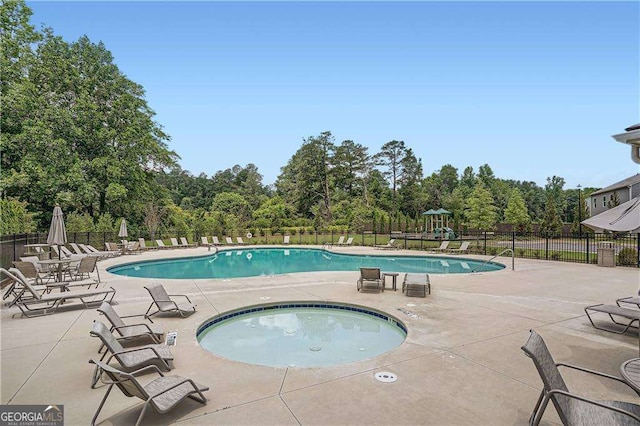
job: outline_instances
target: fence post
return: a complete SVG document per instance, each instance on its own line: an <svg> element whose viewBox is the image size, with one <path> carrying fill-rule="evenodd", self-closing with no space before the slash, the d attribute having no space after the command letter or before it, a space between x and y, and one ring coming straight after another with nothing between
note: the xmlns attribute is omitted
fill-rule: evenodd
<svg viewBox="0 0 640 426"><path fill-rule="evenodd" d="M404 248L406 251L407 247L407 235L405 231L404 238Z"/></svg>
<svg viewBox="0 0 640 426"><path fill-rule="evenodd" d="M13 235L13 261L16 261L17 257L16 256L16 243L17 237L15 233Z"/></svg>
<svg viewBox="0 0 640 426"><path fill-rule="evenodd" d="M487 255L487 231L484 231L484 255Z"/></svg>
<svg viewBox="0 0 640 426"><path fill-rule="evenodd" d="M590 238L589 233L586 233L585 238L586 236L586 263L589 264L590 264Z"/></svg>
<svg viewBox="0 0 640 426"><path fill-rule="evenodd" d="M545 234L545 260L548 260L548 251L549 239L549 235L547 234Z"/></svg>
<svg viewBox="0 0 640 426"><path fill-rule="evenodd" d="M515 231L512 231L512 256L515 257Z"/></svg>

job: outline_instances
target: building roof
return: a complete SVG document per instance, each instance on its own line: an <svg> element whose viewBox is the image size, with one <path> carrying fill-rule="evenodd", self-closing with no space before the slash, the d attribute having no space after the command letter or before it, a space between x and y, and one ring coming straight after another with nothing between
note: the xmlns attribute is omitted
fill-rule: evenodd
<svg viewBox="0 0 640 426"><path fill-rule="evenodd" d="M601 189L597 191L591 192L590 196L596 195L607 192L622 188L626 188L631 186L637 183L640 183L640 173L632 176Z"/></svg>

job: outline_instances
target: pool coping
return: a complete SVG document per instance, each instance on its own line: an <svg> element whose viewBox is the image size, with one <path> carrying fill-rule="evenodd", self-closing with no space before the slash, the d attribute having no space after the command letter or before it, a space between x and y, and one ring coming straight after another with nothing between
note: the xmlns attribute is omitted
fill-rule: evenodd
<svg viewBox="0 0 640 426"><path fill-rule="evenodd" d="M421 258L438 259L447 261L454 260L461 261L480 262L480 260L468 257L452 257L445 254L434 254L421 252L414 254L400 254L391 256L388 254L372 254L344 253L322 248L303 246L255 246L225 247L213 253L209 253L205 255L200 254L188 256L168 257L160 259L148 259L114 264L107 267L106 272L128 278L155 279L166 279L166 277L141 277L119 274L112 270L123 267L130 267L139 264L151 263L156 264L186 260L203 259L214 256L221 252L251 250L283 250L290 249L316 251L349 257L379 257L384 258L388 257L403 258ZM503 271L508 269L508 265L490 260L481 262L483 264L500 266L502 268L490 271L453 272L450 274L459 275L464 275L476 273L497 272ZM169 279L199 280L220 279L232 279L258 277L262 275L252 275L254 276L232 277L200 277L196 278L190 277L182 278L172 277ZM303 271L289 272L281 274L273 274L277 276L299 273L328 272L326 271L313 271ZM433 274L437 274L440 272L427 272ZM341 272L338 270L331 272Z"/></svg>

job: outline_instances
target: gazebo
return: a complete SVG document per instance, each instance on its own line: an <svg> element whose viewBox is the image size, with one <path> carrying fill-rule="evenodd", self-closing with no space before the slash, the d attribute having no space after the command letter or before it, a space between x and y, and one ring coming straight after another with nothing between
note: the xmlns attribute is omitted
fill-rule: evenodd
<svg viewBox="0 0 640 426"><path fill-rule="evenodd" d="M425 228L431 233L436 233L436 230L440 230L443 228L449 228L449 219L451 214L452 213L442 208L435 210L431 209L421 214L426 217L425 220L428 220L428 224L425 224Z"/></svg>

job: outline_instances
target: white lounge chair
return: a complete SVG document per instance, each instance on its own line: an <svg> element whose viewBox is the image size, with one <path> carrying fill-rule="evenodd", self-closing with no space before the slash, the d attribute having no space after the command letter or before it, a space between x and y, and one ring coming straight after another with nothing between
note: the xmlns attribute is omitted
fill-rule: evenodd
<svg viewBox="0 0 640 426"><path fill-rule="evenodd" d="M168 249L172 247L170 247L165 245L162 239L156 239L155 241L158 248L161 249Z"/></svg>
<svg viewBox="0 0 640 426"><path fill-rule="evenodd" d="M290 244L290 237L289 235L285 235L283 238L283 244L287 245Z"/></svg>
<svg viewBox="0 0 640 426"><path fill-rule="evenodd" d="M456 249L449 249L448 252L452 254L457 254L465 252L467 252L468 249L471 243L469 241L465 241L463 242L462 242L460 247Z"/></svg>
<svg viewBox="0 0 640 426"><path fill-rule="evenodd" d="M398 249L398 248L395 243L395 239L390 239L388 243L385 245L378 245L374 246L374 249Z"/></svg>
<svg viewBox="0 0 640 426"><path fill-rule="evenodd" d="M449 240L446 240L442 241L440 246L432 249L431 248L430 252L443 252L447 250L450 242Z"/></svg>
<svg viewBox="0 0 640 426"><path fill-rule="evenodd" d="M170 247L177 248L185 248L185 246L184 246L179 243L178 242L177 238L173 237L171 237L170 239L172 246Z"/></svg>
<svg viewBox="0 0 640 426"><path fill-rule="evenodd" d="M348 239L347 237L346 243L344 240L341 244L340 240L337 244L338 245L344 246L348 246L352 245L354 239L353 237L349 237Z"/></svg>
<svg viewBox="0 0 640 426"><path fill-rule="evenodd" d="M190 247L194 247L196 246L195 242L194 244L189 243L186 237L180 237L180 240L181 246L186 248Z"/></svg>

